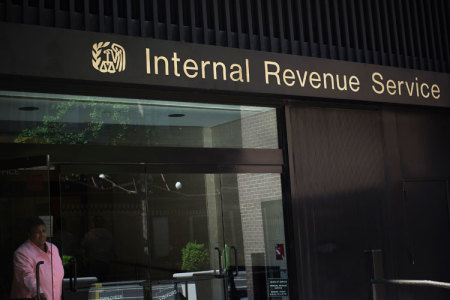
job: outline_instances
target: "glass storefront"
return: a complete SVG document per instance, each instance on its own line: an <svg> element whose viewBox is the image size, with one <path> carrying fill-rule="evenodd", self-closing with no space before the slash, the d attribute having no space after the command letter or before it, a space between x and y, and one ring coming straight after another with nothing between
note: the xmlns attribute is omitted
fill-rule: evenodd
<svg viewBox="0 0 450 300"><path fill-rule="evenodd" d="M202 171L195 167L183 166L177 171L176 163L169 172L156 164L131 162L91 163L52 162L51 156L32 164L26 159L1 159L0 197L2 220L2 262L0 298L8 298L11 294L12 272L17 269L14 250L29 237L23 225L30 217L39 216L45 221L47 241L56 245L59 255L51 253L51 272L60 258L64 271L62 283L56 279L52 283L54 291L59 284L65 299L287 299L287 264L282 203L281 173L258 171L207 172L208 166L202 166ZM120 145L196 147L263 148L276 149L278 145L276 116L274 108L215 105L120 99L90 98L92 103L83 97L3 92L0 101L4 109L0 115L5 128L0 136L3 145L18 144L28 147L38 144L100 144L112 151ZM44 280L48 275L41 268L40 277ZM217 157L217 164L221 164L221 157ZM171 117L172 113L185 116ZM59 299L54 294L47 298Z"/></svg>

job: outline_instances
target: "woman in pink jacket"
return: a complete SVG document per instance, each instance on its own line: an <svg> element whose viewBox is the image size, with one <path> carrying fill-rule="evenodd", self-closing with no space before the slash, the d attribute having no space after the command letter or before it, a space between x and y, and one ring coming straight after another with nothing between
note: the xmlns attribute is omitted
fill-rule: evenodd
<svg viewBox="0 0 450 300"><path fill-rule="evenodd" d="M40 265L39 273L40 283L40 293L41 297L50 300L61 300L62 290L62 282L64 274L63 265L56 246L46 241L47 236L45 223L39 217L32 217L28 223L28 240L21 245L14 253L14 272L11 293L11 298L33 298L37 296L36 279L36 264L40 261L45 262Z"/></svg>

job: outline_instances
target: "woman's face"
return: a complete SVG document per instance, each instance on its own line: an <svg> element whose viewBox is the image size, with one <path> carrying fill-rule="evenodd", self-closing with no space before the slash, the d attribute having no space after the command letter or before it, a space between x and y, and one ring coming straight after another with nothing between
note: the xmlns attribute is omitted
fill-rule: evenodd
<svg viewBox="0 0 450 300"><path fill-rule="evenodd" d="M37 246L42 249L44 246L47 238L46 227L45 225L39 225L37 226L32 228L32 229L29 235L29 238L33 244L34 243Z"/></svg>

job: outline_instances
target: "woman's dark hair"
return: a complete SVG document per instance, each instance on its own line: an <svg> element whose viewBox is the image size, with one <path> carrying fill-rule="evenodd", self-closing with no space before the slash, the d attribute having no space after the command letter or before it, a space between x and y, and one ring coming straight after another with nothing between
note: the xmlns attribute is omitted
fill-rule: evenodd
<svg viewBox="0 0 450 300"><path fill-rule="evenodd" d="M33 228L42 225L46 226L45 225L44 221L40 218L36 216L34 216L29 218L28 218L26 222L26 227L27 233L32 233Z"/></svg>

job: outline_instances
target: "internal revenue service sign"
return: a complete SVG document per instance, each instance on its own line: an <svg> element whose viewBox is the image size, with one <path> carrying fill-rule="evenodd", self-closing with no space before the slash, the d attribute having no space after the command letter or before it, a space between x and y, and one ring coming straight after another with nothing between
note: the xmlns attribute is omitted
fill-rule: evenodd
<svg viewBox="0 0 450 300"><path fill-rule="evenodd" d="M0 23L0 56L2 60L0 66L0 76L17 75L21 76L122 83L155 86L189 88L218 91L278 95L297 97L339 99L446 107L450 107L450 75L446 74L357 63L238 49L106 34L16 24Z"/></svg>

